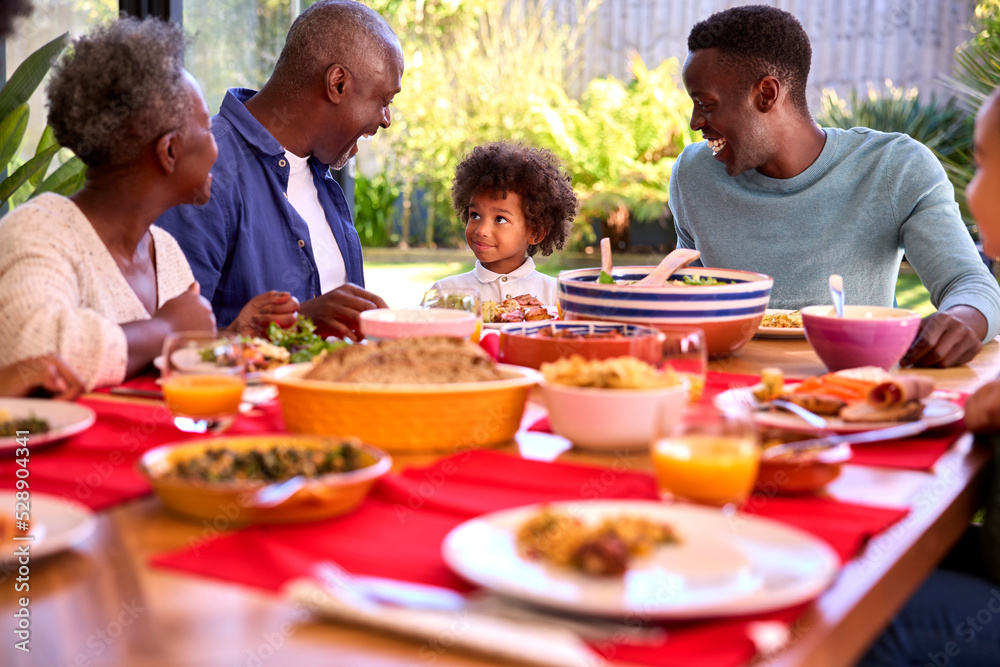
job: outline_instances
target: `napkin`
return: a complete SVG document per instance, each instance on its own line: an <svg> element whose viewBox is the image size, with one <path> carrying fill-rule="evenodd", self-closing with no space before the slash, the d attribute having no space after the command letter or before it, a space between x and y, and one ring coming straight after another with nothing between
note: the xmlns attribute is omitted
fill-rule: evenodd
<svg viewBox="0 0 1000 667"><path fill-rule="evenodd" d="M422 640L421 656L432 656L455 648L475 652L492 658L542 667L600 667L606 663L592 652L585 643L569 630L539 626L527 622L510 620L465 610L448 612L359 603L346 596L339 596L307 579L298 579L287 585L286 595L306 608L333 620L352 625L358 625Z"/></svg>
<svg viewBox="0 0 1000 667"><path fill-rule="evenodd" d="M154 557L154 565L277 591L307 573L320 561L333 560L350 572L441 586L464 592L473 589L445 566L439 551L444 536L462 521L485 512L550 500L614 498L656 498L655 482L649 474L627 469L625 461L600 468L571 464L532 461L493 451L462 452L427 466L384 477L357 512L328 521L299 525L254 527ZM590 645L593 650L606 658L667 667L698 664L708 667L737 667L755 656L754 630L762 623L790 623L802 612L803 604L792 608L743 618L713 619L667 624L667 641L661 646L636 646L614 643ZM760 496L748 505L748 511L798 526L829 542L843 560L854 556L867 539L903 517L907 511L853 505L822 498L774 498ZM323 604L317 608L335 618L343 618L347 612Z"/></svg>

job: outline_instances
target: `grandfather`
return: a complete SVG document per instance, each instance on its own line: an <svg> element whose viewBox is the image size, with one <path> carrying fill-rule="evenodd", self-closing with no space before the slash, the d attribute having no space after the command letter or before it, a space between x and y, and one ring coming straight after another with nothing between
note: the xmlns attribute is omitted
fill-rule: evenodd
<svg viewBox="0 0 1000 667"><path fill-rule="evenodd" d="M699 249L704 265L752 270L773 276L772 308L794 308L830 302L826 284L831 273L843 274L849 304L892 306L900 261L904 253L919 275L939 311L923 320L919 335L901 364L950 367L969 361L1000 328L1000 290L982 262L959 215L952 185L931 151L906 135L855 128L848 130L820 128L809 114L805 93L811 57L809 38L797 20L789 13L767 6L742 6L716 13L693 27L688 38L689 54L683 68L684 83L693 101L691 128L701 131L706 141L688 146L675 163L668 188L680 246Z"/></svg>
<svg viewBox="0 0 1000 667"><path fill-rule="evenodd" d="M385 306L384 300L364 289L361 247L343 191L329 173L329 167L341 169L358 150L357 141L391 125L391 100L400 90L404 64L399 42L387 23L376 13L355 0L318 1L303 12L292 25L272 75L260 91L230 88L212 125L219 148L211 201L204 207L183 206L168 212L157 222L177 238L222 326L239 317L241 308L257 295L254 325L294 309L313 320L320 333L355 339L360 311Z"/></svg>

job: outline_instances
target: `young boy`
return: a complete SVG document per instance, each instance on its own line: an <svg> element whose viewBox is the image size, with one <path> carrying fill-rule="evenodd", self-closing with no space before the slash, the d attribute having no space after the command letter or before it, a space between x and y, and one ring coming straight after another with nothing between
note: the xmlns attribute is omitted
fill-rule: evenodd
<svg viewBox="0 0 1000 667"><path fill-rule="evenodd" d="M470 272L442 279L433 285L434 289L446 290L460 288L478 290L482 302L502 302L509 297L532 296L546 306L555 307L557 303L557 281L536 271L532 256L540 249L545 256L563 247L578 208L578 201L570 183L571 177L562 171L558 159L549 151L507 142L496 142L475 148L458 166L452 189L453 205L466 225L465 238L477 259L475 268Z"/></svg>

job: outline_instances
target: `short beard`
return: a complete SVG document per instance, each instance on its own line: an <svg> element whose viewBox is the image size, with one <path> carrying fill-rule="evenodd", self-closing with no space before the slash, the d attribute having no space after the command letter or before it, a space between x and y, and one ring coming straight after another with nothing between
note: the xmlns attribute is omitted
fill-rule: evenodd
<svg viewBox="0 0 1000 667"><path fill-rule="evenodd" d="M731 176L735 176L748 170L755 169L765 163L770 155L774 142L769 136L764 122L754 115L751 121L746 124L738 146L739 154L733 153L737 160L732 163L731 167L727 165L727 173Z"/></svg>

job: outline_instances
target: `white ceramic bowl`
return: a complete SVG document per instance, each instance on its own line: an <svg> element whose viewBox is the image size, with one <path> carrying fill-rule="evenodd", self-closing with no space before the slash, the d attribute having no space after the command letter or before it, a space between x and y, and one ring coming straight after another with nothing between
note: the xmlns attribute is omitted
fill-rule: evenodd
<svg viewBox="0 0 1000 667"><path fill-rule="evenodd" d="M676 386L643 390L576 387L545 382L540 383L543 399L547 407L552 430L582 448L606 450L649 448L654 434L654 426L658 418L667 426L680 420L688 400L689 383L685 380Z"/></svg>
<svg viewBox="0 0 1000 667"><path fill-rule="evenodd" d="M714 277L720 284L708 286L686 286L640 287L624 284L601 284L596 282L600 268L561 271L558 278L559 304L565 320L606 320L632 323L655 328L668 328L672 325L695 326L705 331L709 357L720 357L733 353L747 343L756 332L767 307L773 280L764 274L718 268L691 267L675 271L674 278L687 276ZM638 281L652 271L652 266L613 267L615 281Z"/></svg>
<svg viewBox="0 0 1000 667"><path fill-rule="evenodd" d="M363 311L360 316L360 327L363 334L369 339L392 339L427 336L442 336L467 338L474 333L478 320L473 313L460 310L440 308L413 309L379 309Z"/></svg>

